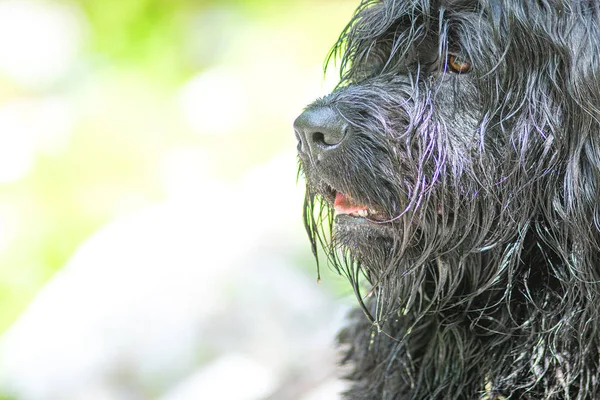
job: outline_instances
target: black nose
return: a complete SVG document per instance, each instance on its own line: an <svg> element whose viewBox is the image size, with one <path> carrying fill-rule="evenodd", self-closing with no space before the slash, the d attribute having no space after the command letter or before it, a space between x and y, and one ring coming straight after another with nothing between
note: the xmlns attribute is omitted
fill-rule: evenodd
<svg viewBox="0 0 600 400"><path fill-rule="evenodd" d="M329 107L314 107L306 110L295 120L294 127L298 141L298 151L302 154L307 154L312 158L319 161L330 152L339 146L343 142L347 135L348 125L338 112Z"/></svg>

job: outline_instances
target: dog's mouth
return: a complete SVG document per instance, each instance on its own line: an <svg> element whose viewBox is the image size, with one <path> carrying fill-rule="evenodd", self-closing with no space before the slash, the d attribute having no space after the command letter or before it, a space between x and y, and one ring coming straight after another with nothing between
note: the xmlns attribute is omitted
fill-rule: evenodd
<svg viewBox="0 0 600 400"><path fill-rule="evenodd" d="M381 223L388 220L387 216L381 211L376 210L366 205L358 203L349 196L339 192L335 192L334 208L336 220L338 220L340 216L364 219Z"/></svg>

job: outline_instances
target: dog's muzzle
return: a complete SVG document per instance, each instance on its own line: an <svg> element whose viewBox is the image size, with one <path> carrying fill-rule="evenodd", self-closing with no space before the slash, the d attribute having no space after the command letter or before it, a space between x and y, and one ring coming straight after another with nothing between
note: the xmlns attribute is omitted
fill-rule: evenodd
<svg viewBox="0 0 600 400"><path fill-rule="evenodd" d="M337 149L346 139L348 135L348 125L336 111L329 107L325 106L309 107L294 121L294 128L298 142L298 152L301 157L308 157L314 162L319 162L329 154Z"/></svg>

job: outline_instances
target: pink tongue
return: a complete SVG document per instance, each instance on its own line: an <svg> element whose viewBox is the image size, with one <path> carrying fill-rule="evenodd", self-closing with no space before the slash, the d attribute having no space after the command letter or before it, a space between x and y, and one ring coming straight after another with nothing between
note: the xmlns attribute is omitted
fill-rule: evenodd
<svg viewBox="0 0 600 400"><path fill-rule="evenodd" d="M355 213L362 210L366 210L368 207L364 206L353 204L350 198L346 198L341 192L337 192L334 204L334 208L338 213L347 214Z"/></svg>

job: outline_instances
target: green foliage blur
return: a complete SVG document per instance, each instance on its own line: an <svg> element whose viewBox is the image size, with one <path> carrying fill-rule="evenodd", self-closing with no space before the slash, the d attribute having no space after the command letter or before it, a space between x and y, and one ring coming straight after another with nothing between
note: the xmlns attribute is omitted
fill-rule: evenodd
<svg viewBox="0 0 600 400"><path fill-rule="evenodd" d="M2 0L0 6L30 7L33 13L53 15L58 9L74 27L62 37L68 44L59 44L58 53L68 47L74 49L61 71L47 75L45 60L34 66L26 57L21 68L3 68L0 52L0 142L8 156L0 155L0 171L12 159L16 173L0 183L0 332L6 330L46 281L63 265L86 238L105 223L120 215L166 198L171 187L173 159L179 154L198 154L203 161L188 168L175 165L184 174L188 185L194 185L194 173L203 174L225 181L239 180L247 170L281 153L292 155L296 144L290 124L303 106L323 91L323 60L356 5L352 1L216 0L83 0L79 1ZM189 91L214 90L214 100L195 102ZM22 36L10 38L23 51L33 51ZM34 67L33 78L18 74ZM9 146L23 150L23 160L10 157L20 155ZM210 122L200 115L211 106ZM38 38L53 36L41 30ZM17 118L16 126L5 122ZM28 136L30 140L14 142Z"/></svg>

